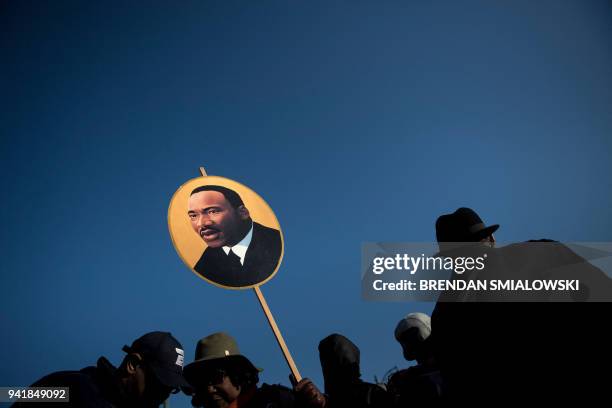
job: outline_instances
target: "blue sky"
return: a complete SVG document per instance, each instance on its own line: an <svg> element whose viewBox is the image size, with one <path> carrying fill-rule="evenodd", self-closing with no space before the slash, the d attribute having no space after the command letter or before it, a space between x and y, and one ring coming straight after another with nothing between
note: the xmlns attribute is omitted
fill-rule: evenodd
<svg viewBox="0 0 612 408"><path fill-rule="evenodd" d="M302 374L322 385L317 350L318 340L335 331L350 337L362 350L362 372L367 380L405 362L392 335L396 322L409 311L432 311L429 303L371 303L360 300L360 247L365 241L432 241L436 217L464 205L476 209L486 222L502 224L497 236L503 242L543 237L567 241L610 241L612 228L612 6L606 1L268 2L77 2L19 2L4 2L0 5L2 102L0 152L3 183L2 273L0 279L0 322L4 328L0 351L0 385L27 385L49 371L84 368L103 354L117 364L122 358L121 346L150 330L169 330L182 342L191 362L197 339L216 331L228 331L236 337L245 355L263 369L262 381L287 383L288 370L252 291L230 292L206 284L185 268L172 246L165 221L172 193L204 165L210 174L224 176L246 184L267 200L279 219L286 242L284 261L277 276L262 288ZM189 407L188 399L180 396L171 405Z"/></svg>

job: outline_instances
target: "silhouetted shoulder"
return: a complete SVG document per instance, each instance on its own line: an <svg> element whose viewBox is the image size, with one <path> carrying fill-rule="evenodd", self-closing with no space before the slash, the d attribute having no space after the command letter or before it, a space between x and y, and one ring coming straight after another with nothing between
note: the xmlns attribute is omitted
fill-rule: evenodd
<svg viewBox="0 0 612 408"><path fill-rule="evenodd" d="M61 371L50 374L40 379L31 385L31 387L69 387L69 402L62 402L52 403L48 402L42 403L37 403L33 402L12 404L12 407L35 407L39 406L50 407L64 407L62 408L77 407L108 408L114 407L111 403L105 399L97 382L95 376L96 367L88 367L80 371Z"/></svg>

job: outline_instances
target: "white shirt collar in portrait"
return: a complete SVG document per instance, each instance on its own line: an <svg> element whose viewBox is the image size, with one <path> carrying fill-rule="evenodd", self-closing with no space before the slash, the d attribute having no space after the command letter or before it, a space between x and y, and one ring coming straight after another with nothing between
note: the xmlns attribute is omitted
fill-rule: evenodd
<svg viewBox="0 0 612 408"><path fill-rule="evenodd" d="M226 246L221 247L226 254L229 254L230 249L237 255L240 257L240 261L242 265L244 265L244 261L247 250L252 238L253 230L253 224L251 224L251 228L244 238L238 243L232 247Z"/></svg>

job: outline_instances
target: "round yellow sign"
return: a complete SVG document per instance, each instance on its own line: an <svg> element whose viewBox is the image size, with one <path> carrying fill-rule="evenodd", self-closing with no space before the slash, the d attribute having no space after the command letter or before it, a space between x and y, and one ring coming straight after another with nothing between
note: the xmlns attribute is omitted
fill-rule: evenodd
<svg viewBox="0 0 612 408"><path fill-rule="evenodd" d="M277 218L266 202L254 191L242 184L226 178L215 176L204 176L189 180L176 191L171 200L168 212L168 222L171 239L180 258L196 275L213 284L227 289L245 289L261 285L272 278L276 273L280 265L284 251L283 235Z"/></svg>

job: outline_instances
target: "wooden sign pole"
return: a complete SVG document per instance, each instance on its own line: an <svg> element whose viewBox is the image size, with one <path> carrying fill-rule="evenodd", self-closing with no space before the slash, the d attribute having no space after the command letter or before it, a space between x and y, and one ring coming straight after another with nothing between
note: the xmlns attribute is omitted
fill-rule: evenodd
<svg viewBox="0 0 612 408"><path fill-rule="evenodd" d="M280 347L284 357L296 381L299 382L302 378L289 351L281 333L270 310L264 297L259 287L254 287L253 289L266 316L269 324L276 338L277 342Z"/></svg>
<svg viewBox="0 0 612 408"><path fill-rule="evenodd" d="M299 382L302 378L297 367L287 346L270 309L259 287L254 287L253 289L272 330L279 346L295 380ZM203 166L199 168L199 169L202 176L208 176Z"/></svg>

